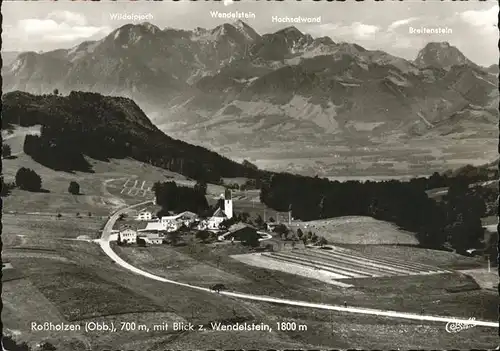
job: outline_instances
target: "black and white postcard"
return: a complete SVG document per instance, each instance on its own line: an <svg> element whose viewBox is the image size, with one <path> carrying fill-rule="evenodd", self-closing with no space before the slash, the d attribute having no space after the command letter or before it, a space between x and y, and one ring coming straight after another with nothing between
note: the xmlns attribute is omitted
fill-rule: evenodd
<svg viewBox="0 0 500 351"><path fill-rule="evenodd" d="M491 1L179 1L11 1L2 3L2 297L3 351L313 350L352 349L499 349L498 301L499 55L498 3Z"/></svg>

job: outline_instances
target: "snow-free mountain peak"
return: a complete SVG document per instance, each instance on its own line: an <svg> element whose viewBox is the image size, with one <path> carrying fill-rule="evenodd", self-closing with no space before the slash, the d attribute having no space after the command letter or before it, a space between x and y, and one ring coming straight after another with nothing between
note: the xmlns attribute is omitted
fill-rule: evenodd
<svg viewBox="0 0 500 351"><path fill-rule="evenodd" d="M449 44L449 42L429 42L424 48L420 50L414 63L421 67L430 67L448 69L452 66L465 64L470 65L474 65L471 61L467 59L463 53L457 48Z"/></svg>

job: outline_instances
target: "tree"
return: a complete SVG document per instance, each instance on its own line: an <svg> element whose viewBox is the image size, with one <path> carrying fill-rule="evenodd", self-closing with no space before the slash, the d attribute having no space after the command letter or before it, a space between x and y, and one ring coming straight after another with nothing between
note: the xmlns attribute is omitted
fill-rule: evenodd
<svg viewBox="0 0 500 351"><path fill-rule="evenodd" d="M242 241L242 244L246 246L254 247L258 247L260 244L259 237L257 233L253 233L255 234L247 235L245 236Z"/></svg>
<svg viewBox="0 0 500 351"><path fill-rule="evenodd" d="M249 213L245 212L241 212L240 215L241 221L245 223L248 223L248 220L250 216Z"/></svg>
<svg viewBox="0 0 500 351"><path fill-rule="evenodd" d="M1 186L0 193L1 197L5 197L9 195L10 194L12 189L15 188L15 184L13 183L6 183L4 180L3 176L1 176Z"/></svg>
<svg viewBox="0 0 500 351"><path fill-rule="evenodd" d="M271 244L266 244L265 246L265 250L270 252L274 251L274 246Z"/></svg>
<svg viewBox="0 0 500 351"><path fill-rule="evenodd" d="M264 222L261 216L259 215L258 215L255 220L255 224L259 229L263 227L264 226Z"/></svg>
<svg viewBox="0 0 500 351"><path fill-rule="evenodd" d="M170 242L172 245L173 246L177 245L178 242L180 238L180 236L179 232L175 231L173 232L169 232L168 234L168 238Z"/></svg>
<svg viewBox="0 0 500 351"><path fill-rule="evenodd" d="M74 195L76 195L80 194L80 186L77 182L73 181L71 181L69 185L68 192Z"/></svg>
<svg viewBox="0 0 500 351"><path fill-rule="evenodd" d="M318 206L319 218L325 218L325 196L322 196L321 200L320 201Z"/></svg>
<svg viewBox="0 0 500 351"><path fill-rule="evenodd" d="M233 224L237 223L238 219L238 216L234 216L230 219L226 219L222 221L219 225L219 228L222 229L226 229L233 225Z"/></svg>
<svg viewBox="0 0 500 351"><path fill-rule="evenodd" d="M287 226L283 224L279 224L274 228L274 232L278 233L281 236L287 237L290 231L288 227Z"/></svg>
<svg viewBox="0 0 500 351"><path fill-rule="evenodd" d="M10 145L6 144L3 144L2 147L2 156L3 158L7 158L11 156L11 149Z"/></svg>
<svg viewBox="0 0 500 351"><path fill-rule="evenodd" d="M297 236L299 239L303 239L302 238L304 234L303 231L299 228L297 230Z"/></svg>
<svg viewBox="0 0 500 351"><path fill-rule="evenodd" d="M204 230L196 232L196 236L197 238L204 242L210 237L210 232Z"/></svg>
<svg viewBox="0 0 500 351"><path fill-rule="evenodd" d="M43 351L55 351L58 349L55 346L48 342L43 342L40 346L40 350Z"/></svg>
<svg viewBox="0 0 500 351"><path fill-rule="evenodd" d="M206 181L202 180L199 181L198 180L194 187L194 190L198 192L200 192L204 195L206 195L207 189L207 185Z"/></svg>
<svg viewBox="0 0 500 351"><path fill-rule="evenodd" d="M40 191L42 186L42 180L40 176L36 172L30 169L23 167L17 171L15 178L15 182L17 186L23 190L32 191Z"/></svg>
<svg viewBox="0 0 500 351"><path fill-rule="evenodd" d="M450 186L445 201L446 222L444 230L446 231L447 240L458 253L463 253L468 249L478 247L484 234L484 230L482 226L481 219L486 210L484 199L476 194L473 189L469 189L467 182L461 180L455 182Z"/></svg>

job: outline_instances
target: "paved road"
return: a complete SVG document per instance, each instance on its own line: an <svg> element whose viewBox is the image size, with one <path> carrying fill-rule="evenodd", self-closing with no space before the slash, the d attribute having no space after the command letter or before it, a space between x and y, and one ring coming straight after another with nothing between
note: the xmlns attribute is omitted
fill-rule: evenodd
<svg viewBox="0 0 500 351"><path fill-rule="evenodd" d="M372 315L396 318L434 322L453 323L459 323L489 327L498 328L500 324L497 322L464 319L460 317L448 317L425 315L387 310L383 310L353 307L346 307L338 305L331 305L302 301L277 298L266 296L257 295L226 291L222 291L218 294L250 300L267 302L291 306L295 306L318 309L329 310L367 315ZM119 215L133 208L142 206L153 201L150 200L122 209L113 214L106 224L103 231L101 239L98 242L105 254L122 267L132 272L154 280L215 294L215 292L207 288L180 282L161 277L142 270L132 265L125 261L114 252L110 246L109 240L112 228Z"/></svg>

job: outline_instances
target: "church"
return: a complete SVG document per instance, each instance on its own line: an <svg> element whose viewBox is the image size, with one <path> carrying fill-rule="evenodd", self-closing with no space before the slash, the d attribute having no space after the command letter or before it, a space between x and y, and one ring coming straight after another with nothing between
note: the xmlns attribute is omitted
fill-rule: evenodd
<svg viewBox="0 0 500 351"><path fill-rule="evenodd" d="M220 205L214 213L208 220L201 223L199 228L203 230L205 229L212 230L219 230L219 225L225 220L233 218L233 206L231 190L230 189L226 189L224 194L221 194L220 200Z"/></svg>

